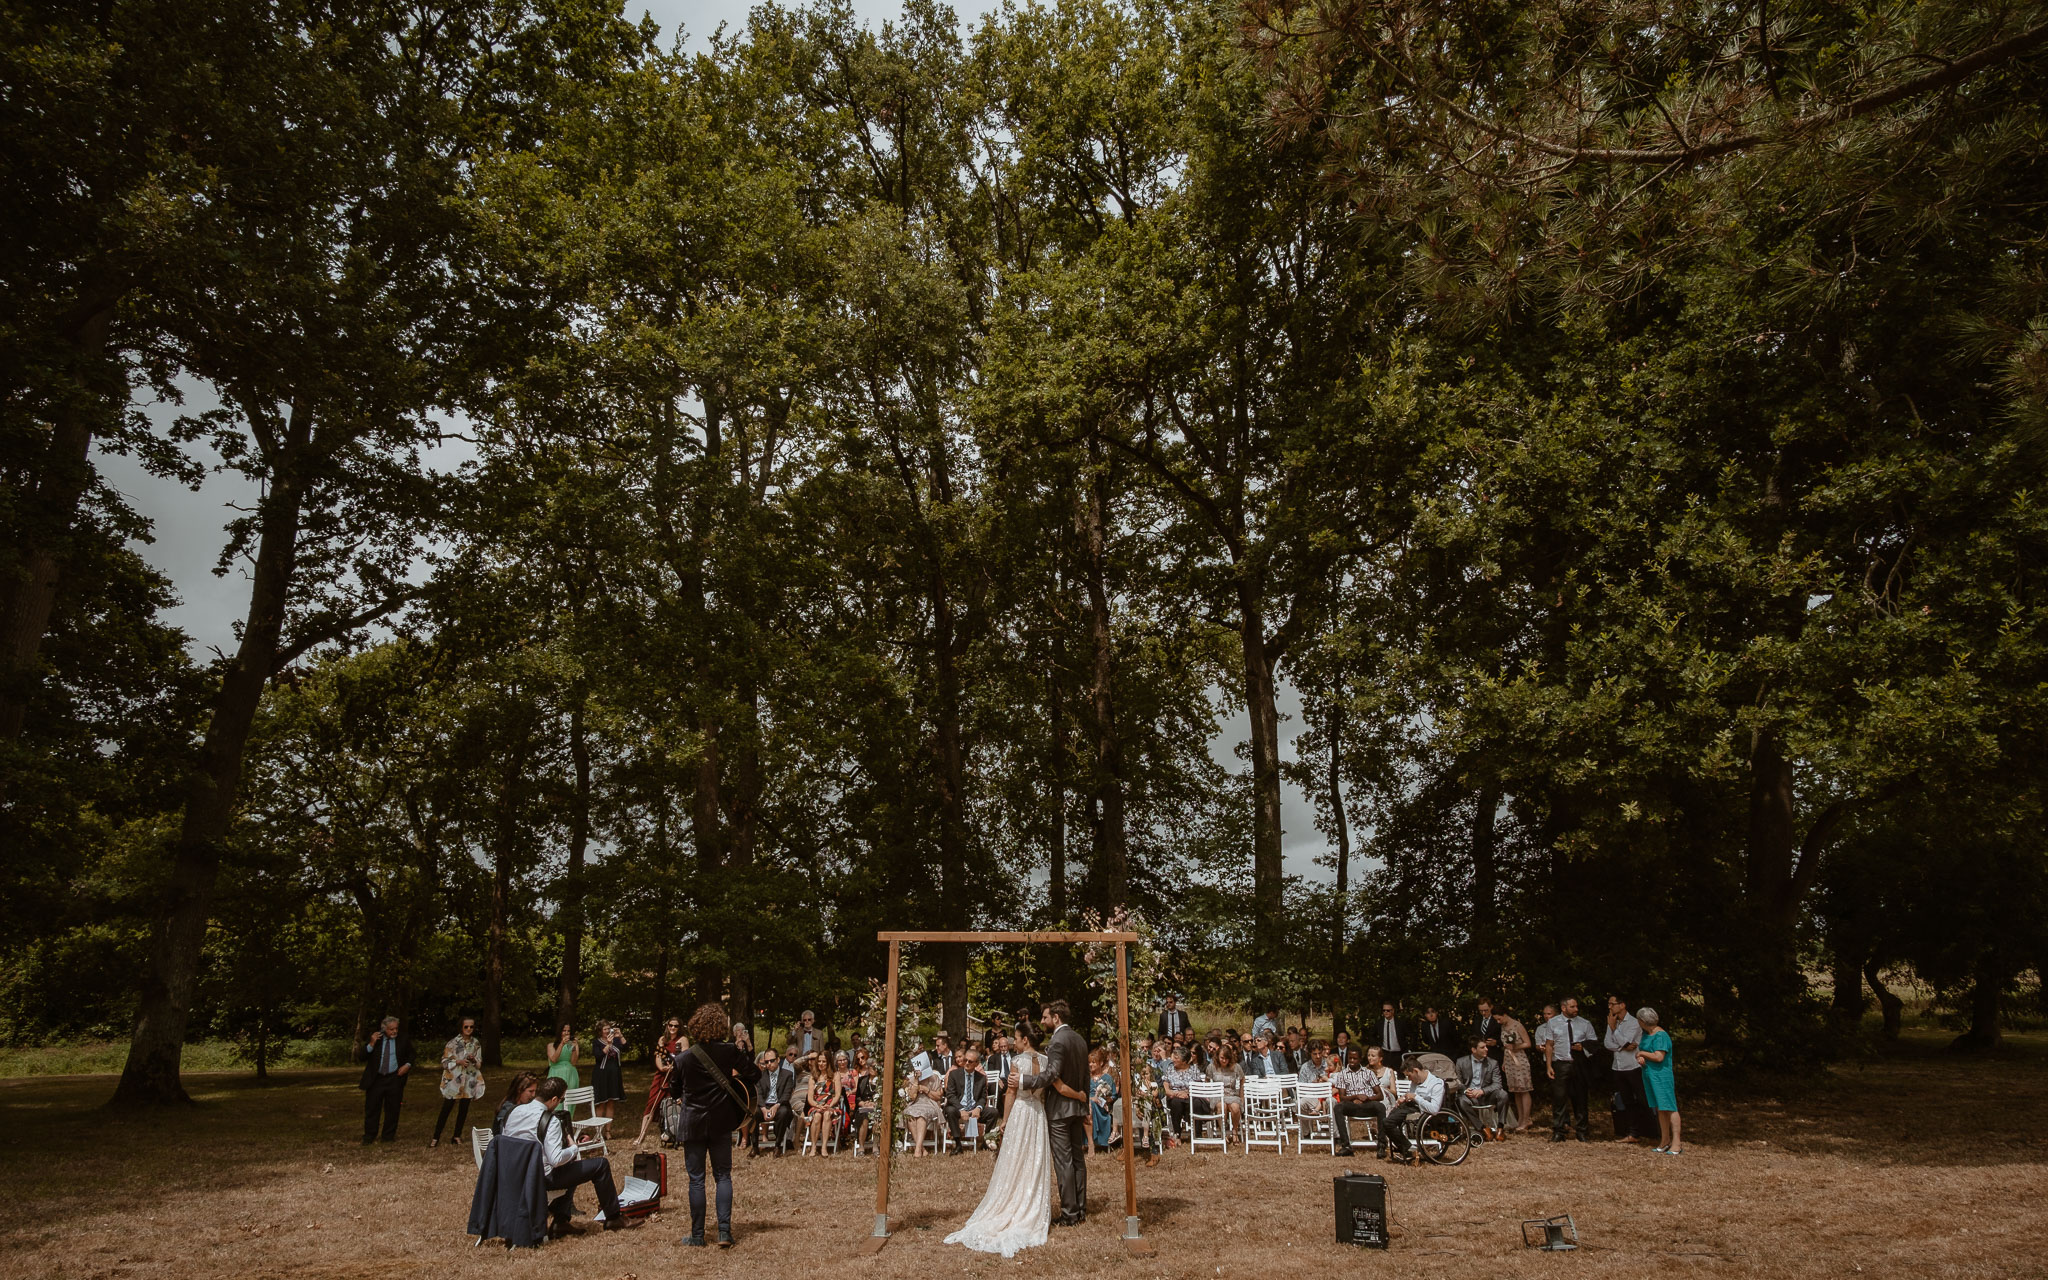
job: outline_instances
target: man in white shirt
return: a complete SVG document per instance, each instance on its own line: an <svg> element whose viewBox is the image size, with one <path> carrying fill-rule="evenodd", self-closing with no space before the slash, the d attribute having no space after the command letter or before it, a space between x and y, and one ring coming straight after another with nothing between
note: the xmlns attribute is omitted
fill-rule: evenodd
<svg viewBox="0 0 2048 1280"><path fill-rule="evenodd" d="M1545 1023L1536 1037L1550 1083L1553 1114L1553 1142L1568 1141L1574 1120L1579 1141L1591 1142L1588 1117L1591 1049L1600 1039L1590 1023L1580 1015L1577 999L1568 997L1561 1002L1561 1011Z"/></svg>
<svg viewBox="0 0 2048 1280"><path fill-rule="evenodd" d="M516 1107L506 1119L503 1137L535 1140L542 1145L542 1163L547 1172L544 1185L548 1190L563 1192L549 1203L552 1236L570 1233L575 1188L586 1181L594 1184L607 1231L624 1228L609 1161L602 1158L580 1159L577 1149L563 1138L563 1128L553 1114L568 1088L560 1078L550 1077L540 1082L534 1100Z"/></svg>
<svg viewBox="0 0 2048 1280"><path fill-rule="evenodd" d="M1278 1010L1276 1006L1255 1018L1251 1028L1251 1034L1254 1039L1262 1036L1271 1037L1277 1035L1280 1029Z"/></svg>
<svg viewBox="0 0 2048 1280"><path fill-rule="evenodd" d="M1416 1115L1428 1116L1442 1110L1446 1094L1446 1084L1418 1061L1407 1066L1407 1073L1414 1089L1408 1099L1397 1104L1388 1114L1383 1127L1383 1137L1395 1160L1420 1160L1412 1151L1406 1130L1407 1120Z"/></svg>
<svg viewBox="0 0 2048 1280"><path fill-rule="evenodd" d="M1615 1142L1630 1143L1657 1136L1655 1120L1648 1107L1641 1076L1641 1066L1635 1055L1642 1037L1640 1026L1620 997L1609 995L1606 1030L1601 1043L1610 1052L1609 1075L1614 1093L1621 1099L1622 1107L1614 1113Z"/></svg>

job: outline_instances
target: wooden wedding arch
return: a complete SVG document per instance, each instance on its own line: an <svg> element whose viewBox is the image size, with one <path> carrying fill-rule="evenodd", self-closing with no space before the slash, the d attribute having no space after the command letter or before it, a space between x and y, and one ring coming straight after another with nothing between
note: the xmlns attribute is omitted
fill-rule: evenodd
<svg viewBox="0 0 2048 1280"><path fill-rule="evenodd" d="M1117 984L1118 1068L1123 1117L1123 1160L1126 1215L1122 1238L1131 1252L1148 1257L1153 1251L1141 1234L1137 1210L1131 1064L1132 1045L1128 1006L1128 944L1140 940L1136 932L1035 932L883 931L876 936L889 946L887 975L883 1073L884 1086L880 1091L880 1149L874 1227L867 1243L867 1252L877 1251L889 1240L888 1217L896 1071L898 980L901 945L906 942L931 943L1114 944Z"/></svg>

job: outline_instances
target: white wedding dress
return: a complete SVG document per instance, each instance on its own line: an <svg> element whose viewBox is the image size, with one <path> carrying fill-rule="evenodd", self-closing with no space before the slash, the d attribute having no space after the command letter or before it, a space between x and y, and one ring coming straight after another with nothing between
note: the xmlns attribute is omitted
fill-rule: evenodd
<svg viewBox="0 0 2048 1280"><path fill-rule="evenodd" d="M945 1238L947 1244L961 1244L973 1250L1011 1257L1020 1250L1041 1245L1047 1240L1051 1220L1053 1176L1048 1127L1041 1090L1020 1090L1004 1123L996 1162L987 1191L963 1228ZM1044 1072L1047 1059L1042 1054L1025 1053L1015 1058L1025 1076Z"/></svg>

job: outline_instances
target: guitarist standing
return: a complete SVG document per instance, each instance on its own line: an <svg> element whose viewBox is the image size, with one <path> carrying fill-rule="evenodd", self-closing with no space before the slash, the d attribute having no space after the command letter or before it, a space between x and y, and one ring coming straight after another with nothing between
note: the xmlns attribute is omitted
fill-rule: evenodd
<svg viewBox="0 0 2048 1280"><path fill-rule="evenodd" d="M705 1246L706 1201L704 1183L707 1158L715 1181L718 1240L721 1249L734 1244L731 1223L732 1193L731 1177L732 1133L751 1113L762 1072L730 1038L730 1019L718 1003L700 1005L686 1028L693 1047L679 1054L671 1074L670 1093L682 1101L681 1138L688 1175L691 1231L682 1244L698 1247Z"/></svg>

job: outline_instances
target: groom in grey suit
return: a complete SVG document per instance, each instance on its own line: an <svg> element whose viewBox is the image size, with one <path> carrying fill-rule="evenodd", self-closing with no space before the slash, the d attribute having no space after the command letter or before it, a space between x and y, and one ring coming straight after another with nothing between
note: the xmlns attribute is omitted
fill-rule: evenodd
<svg viewBox="0 0 2048 1280"><path fill-rule="evenodd" d="M1042 1006L1040 1024L1050 1032L1046 1053L1047 1062L1044 1074L1020 1078L1021 1088L1046 1090L1044 1098L1049 1131L1050 1150L1059 1192L1061 1209L1054 1225L1077 1225L1085 1221L1086 1199L1085 1157L1088 1149L1090 1117L1086 1091L1089 1047L1085 1038L1066 1023L1071 1013L1065 1000L1054 1000Z"/></svg>

